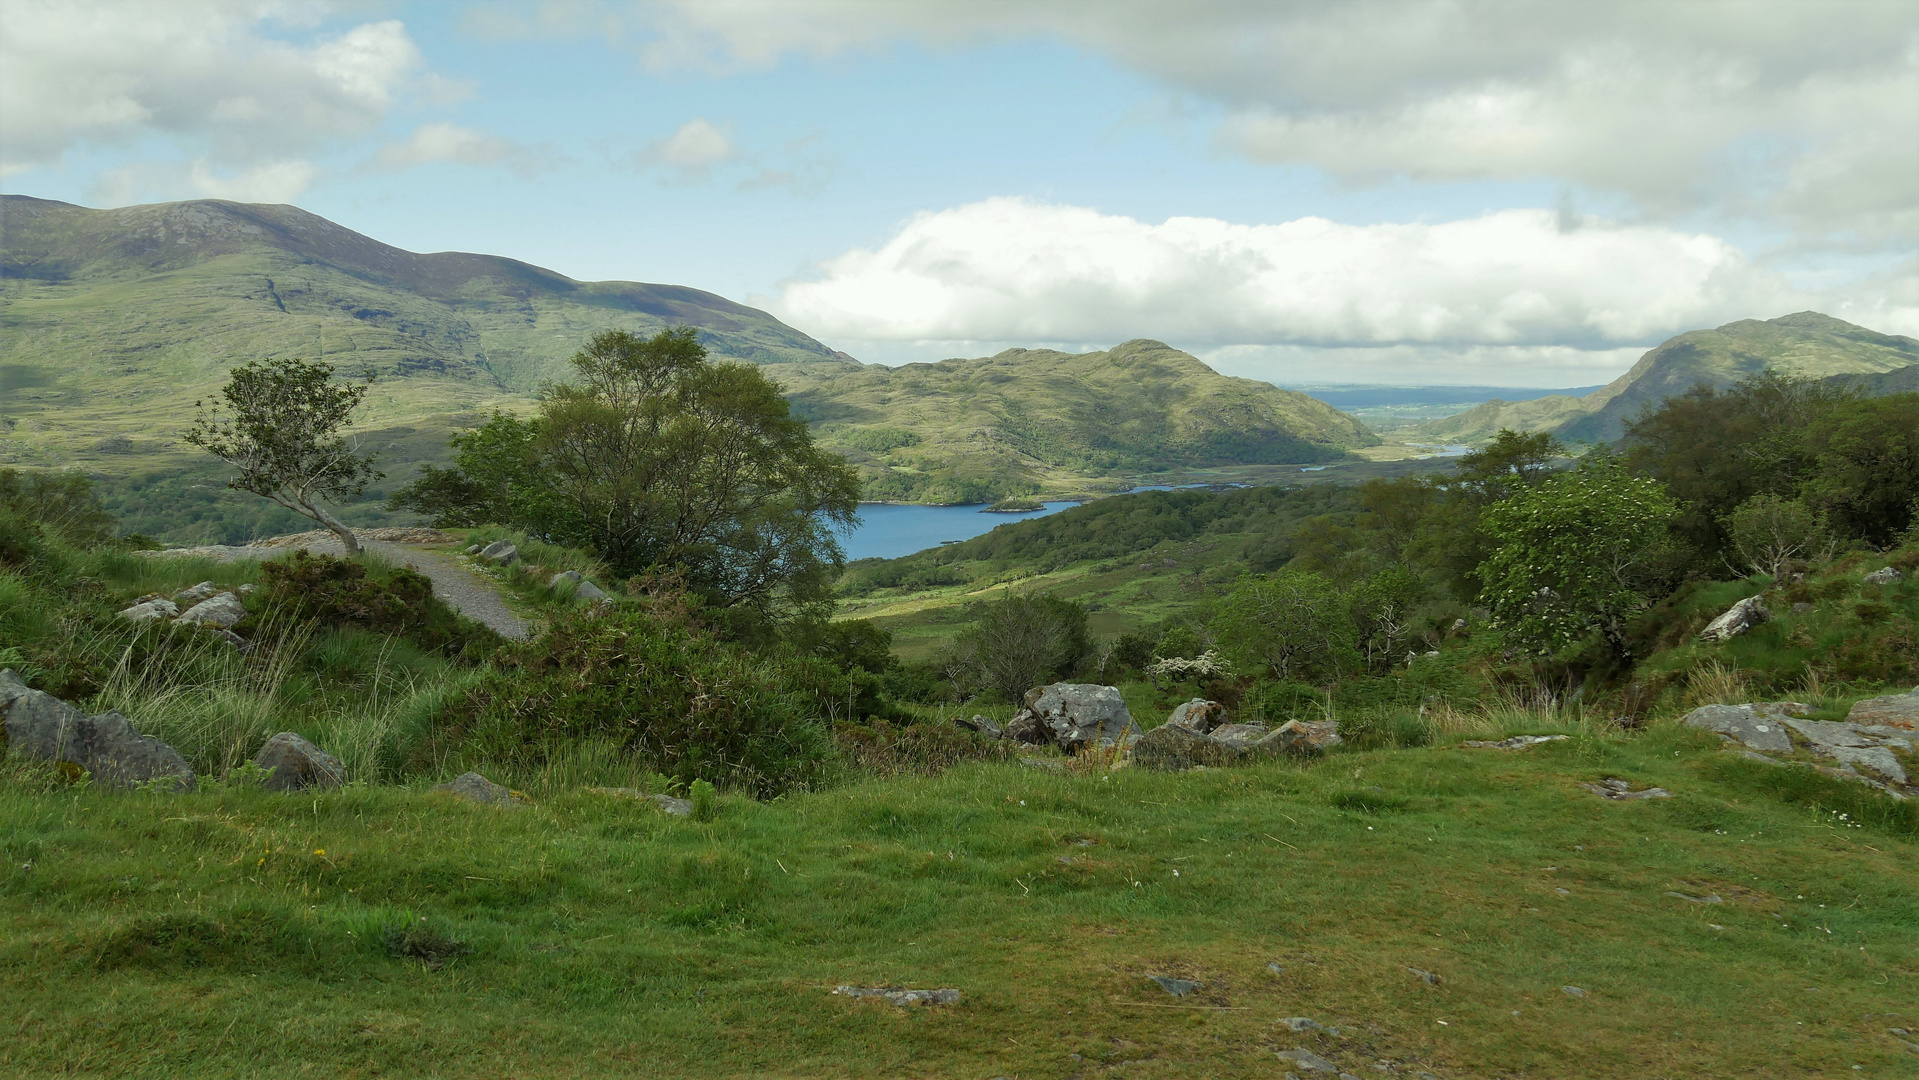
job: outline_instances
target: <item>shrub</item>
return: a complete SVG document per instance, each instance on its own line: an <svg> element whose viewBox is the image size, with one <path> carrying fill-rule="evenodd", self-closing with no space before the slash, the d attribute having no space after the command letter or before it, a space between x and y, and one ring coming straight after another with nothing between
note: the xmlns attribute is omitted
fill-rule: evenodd
<svg viewBox="0 0 1919 1080"><path fill-rule="evenodd" d="M708 822L713 819L715 812L716 790L712 784L705 780L694 780L689 791L692 807L690 816L695 821Z"/></svg>
<svg viewBox="0 0 1919 1080"><path fill-rule="evenodd" d="M665 623L640 610L564 612L534 641L507 649L493 668L451 708L438 735L443 751L533 765L564 744L589 739L611 739L644 766L686 783L709 777L761 796L803 787L819 775L830 745L808 694L779 663L720 640L693 625Z"/></svg>
<svg viewBox="0 0 1919 1080"><path fill-rule="evenodd" d="M376 578L363 562L297 550L287 560L262 564L268 612L276 609L301 619L337 626L354 626L405 638L422 649L456 655L490 651L501 639L484 625L460 616L433 594L430 578L408 568L394 568Z"/></svg>

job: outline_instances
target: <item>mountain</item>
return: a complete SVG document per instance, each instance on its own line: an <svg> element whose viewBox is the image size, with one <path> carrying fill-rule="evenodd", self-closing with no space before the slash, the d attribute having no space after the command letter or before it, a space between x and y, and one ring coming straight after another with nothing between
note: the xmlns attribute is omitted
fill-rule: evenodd
<svg viewBox="0 0 1919 1080"><path fill-rule="evenodd" d="M379 375L367 422L374 428L437 426L498 406L526 405L542 381L565 376L567 360L594 331L617 328L649 333L677 323L696 326L715 357L762 363L858 363L765 313L689 287L627 282L582 282L513 259L465 253L417 254L386 245L295 207L200 201L99 210L21 196L0 198L0 459L116 470L130 454L186 455L176 440L196 401L218 387L233 364L262 356L324 356L349 371L369 366Z"/></svg>
<svg viewBox="0 0 1919 1080"><path fill-rule="evenodd" d="M796 363L774 371L796 408L811 420L822 443L849 456L866 475L868 497L935 502L976 501L1011 494L1096 486L1099 479L1180 467L1326 462L1381 441L1363 423L1307 395L1259 382L1220 375L1193 356L1156 341L1140 338L1101 352L1074 354L1015 348L990 357L912 364L896 368Z"/></svg>
<svg viewBox="0 0 1919 1080"><path fill-rule="evenodd" d="M1469 441L1487 438L1503 426L1522 431L1551 431L1567 439L1596 442L1617 440L1626 422L1647 405L1657 403L1701 383L1722 388L1769 369L1796 378L1857 380L1862 387L1890 393L1919 361L1919 340L1875 332L1817 312L1806 311L1769 320L1740 320L1714 329L1685 332L1648 351L1625 375L1597 391L1579 398L1550 397L1522 403L1490 402L1461 414L1419 425L1414 431L1428 438Z"/></svg>

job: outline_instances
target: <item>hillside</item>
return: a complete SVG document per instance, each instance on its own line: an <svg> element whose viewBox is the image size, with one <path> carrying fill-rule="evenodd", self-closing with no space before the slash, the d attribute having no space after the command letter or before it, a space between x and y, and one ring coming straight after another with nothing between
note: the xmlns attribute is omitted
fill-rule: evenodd
<svg viewBox="0 0 1919 1080"><path fill-rule="evenodd" d="M564 375L566 360L592 332L613 327L649 332L680 323L697 326L715 356L764 363L853 361L762 312L689 287L624 282L582 282L513 259L466 253L417 254L392 247L294 207L202 201L97 210L21 196L0 197L0 461L40 465L79 465L111 474L154 463L154 454L189 459L175 439L196 401L218 386L233 363L268 355L324 356L348 370L367 365L382 376L370 400L369 428L429 427L434 445L457 416L529 401L542 381Z"/></svg>
<svg viewBox="0 0 1919 1080"><path fill-rule="evenodd" d="M1919 365L1919 339L1879 333L1809 310L1769 320L1742 320L1709 330L1695 330L1674 337L1646 353L1624 376L1582 398L1555 397L1515 404L1493 401L1458 415L1420 425L1415 431L1428 438L1468 441L1486 439L1503 427L1524 431L1552 431L1567 439L1592 442L1617 440L1628 420L1644 407L1703 383L1720 388L1769 369L1797 378L1855 377L1871 392L1888 392L1899 383L1888 381L1881 390L1877 378Z"/></svg>
<svg viewBox="0 0 1919 1080"><path fill-rule="evenodd" d="M1309 396L1256 381L1222 376L1194 357L1156 341L1140 339L1104 351L1078 354L1016 348L991 357L898 367L803 364L785 366L776 373L796 407L814 423L822 442L854 459L868 478L868 497L929 501L978 501L1005 494L1096 489L1100 479L1182 467L1323 462L1345 458L1350 450L1380 442L1363 423Z"/></svg>

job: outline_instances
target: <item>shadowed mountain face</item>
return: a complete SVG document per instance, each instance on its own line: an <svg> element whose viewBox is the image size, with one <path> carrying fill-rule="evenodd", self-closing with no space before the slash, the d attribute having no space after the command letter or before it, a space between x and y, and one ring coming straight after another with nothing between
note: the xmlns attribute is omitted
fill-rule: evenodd
<svg viewBox="0 0 1919 1080"><path fill-rule="evenodd" d="M1628 373L1597 391L1579 398L1558 396L1517 403L1493 401L1456 416L1421 424L1416 430L1427 437L1466 441L1488 438L1502 428L1524 431L1552 431L1568 439L1597 442L1617 440L1626 422L1645 408L1703 383L1720 389L1769 370L1794 378L1845 379L1872 393L1889 393L1908 385L1919 368L1919 340L1876 332L1810 310L1769 320L1742 320L1713 329L1692 331L1676 336L1645 354Z"/></svg>

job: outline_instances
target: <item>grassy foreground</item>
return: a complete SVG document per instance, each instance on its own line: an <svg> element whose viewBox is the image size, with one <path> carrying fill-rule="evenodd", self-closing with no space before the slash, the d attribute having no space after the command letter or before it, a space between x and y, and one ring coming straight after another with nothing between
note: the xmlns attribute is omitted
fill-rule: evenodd
<svg viewBox="0 0 1919 1080"><path fill-rule="evenodd" d="M1919 1059L1886 1029L1919 1027L1919 815L1853 786L1733 758L1700 734L1664 724L1637 736L1575 736L1523 752L1411 748L1180 775L970 765L930 778L884 779L760 804L728 798L705 825L587 790L534 791L536 806L512 813L391 786L287 797L218 784L188 797L94 792L19 766L0 783L0 1000L5 1001L0 1071L11 1076L1262 1076L1284 1073L1273 1051L1307 1047L1361 1076L1383 1061L1400 1075L1561 1077L1911 1075ZM962 989L959 1005L906 1009L831 995L835 984ZM1607 803L1575 785L1613 775L1672 789L1672 800ZM438 965L392 954L395 927L425 956L451 940L471 949ZM1204 988L1177 1000L1145 979L1148 973L1196 979ZM1342 1030L1297 1035L1277 1021L1301 1015Z"/></svg>

